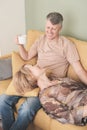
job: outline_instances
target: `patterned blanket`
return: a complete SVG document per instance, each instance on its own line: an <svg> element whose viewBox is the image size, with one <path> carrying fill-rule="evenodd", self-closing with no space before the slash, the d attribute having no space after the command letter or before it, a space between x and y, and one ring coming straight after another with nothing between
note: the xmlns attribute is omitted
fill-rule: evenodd
<svg viewBox="0 0 87 130"><path fill-rule="evenodd" d="M68 123L78 125L83 125L82 120L83 116L83 112L84 106L85 105L87 104L87 86L86 86L83 84L75 81L68 78L59 78L57 79L61 81L58 85L57 85L49 87L41 91L39 95L42 106L45 112L51 117L61 122L62 123Z"/></svg>

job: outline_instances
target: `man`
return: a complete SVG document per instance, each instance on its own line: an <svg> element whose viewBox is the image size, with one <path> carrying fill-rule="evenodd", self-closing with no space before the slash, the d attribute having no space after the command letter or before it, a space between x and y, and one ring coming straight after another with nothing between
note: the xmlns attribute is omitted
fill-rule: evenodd
<svg viewBox="0 0 87 130"><path fill-rule="evenodd" d="M74 44L69 41L69 40L64 37L60 36L60 34L59 34L61 30L62 26L63 19L62 15L56 12L53 12L47 15L47 17L45 31L45 36L44 36L37 41L36 42L31 48L29 52L26 52L23 45L17 44L19 45L19 49L21 57L25 60L29 60L35 56L38 55L38 59L37 62L38 66L43 67L56 68L55 70L58 69L59 75L58 74L58 71L57 74L60 78L66 76L67 68L68 70L68 65L71 64L75 71L78 76L79 76L80 80L86 84L87 84L87 73L82 66L80 62L79 54L78 53ZM55 63L54 63L56 67L52 67L52 64L53 60L51 63L52 58L52 57L56 59L56 61L58 57L52 55L53 53L48 52L51 51L56 51L55 50L60 52L56 52L61 54L58 54L64 57L58 60L59 65ZM58 67L60 66L61 68L63 67L60 72L60 68L59 70ZM61 63L61 59L62 60L66 60L66 62L64 61L62 61L64 63ZM60 53L65 53L64 55ZM48 59L50 62L50 63L48 63ZM44 51L43 53L40 51ZM64 50L64 51L62 50L63 48ZM51 60L49 60L50 57ZM38 46L40 45L41 47ZM58 49L59 47L59 51ZM65 69L64 67L65 65ZM54 73L54 69L53 72ZM56 44L58 45L55 45ZM43 50L40 50L41 49Z"/></svg>
<svg viewBox="0 0 87 130"><path fill-rule="evenodd" d="M38 39L32 46L30 50L30 51L27 52L24 47L24 46L19 43L18 44L18 39L17 41L18 47L19 45L19 50L21 57L25 60L29 60L33 58L33 57L37 55L38 57L37 62L37 66L39 66L41 68L47 68L51 69L52 73L53 73L59 77L65 77L68 69L69 64L71 64L77 74L83 83L87 84L87 74L85 70L83 68L80 62L79 56L77 51L75 45L67 39L59 34L62 28L63 18L63 17L60 13L54 12L52 12L47 15L45 31L45 34ZM13 115L13 108L17 102L21 97L17 96L11 97L12 96L3 95L1 98L0 109L2 116L3 126L4 130L26 130L27 127L29 123L30 122L32 121L36 113L41 107L41 105L38 97L28 97L25 102L21 105L18 111L18 116L16 122ZM8 114L7 115L7 116L4 115Z"/></svg>

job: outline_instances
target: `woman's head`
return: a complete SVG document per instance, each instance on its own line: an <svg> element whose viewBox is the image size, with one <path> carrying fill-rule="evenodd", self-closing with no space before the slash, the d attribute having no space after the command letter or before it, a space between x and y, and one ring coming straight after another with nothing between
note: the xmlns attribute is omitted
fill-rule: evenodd
<svg viewBox="0 0 87 130"><path fill-rule="evenodd" d="M24 65L25 66L22 66L18 72L17 71L13 78L14 87L15 87L17 92L23 94L27 91L31 90L37 87L37 81L35 77L32 73L29 68Z"/></svg>

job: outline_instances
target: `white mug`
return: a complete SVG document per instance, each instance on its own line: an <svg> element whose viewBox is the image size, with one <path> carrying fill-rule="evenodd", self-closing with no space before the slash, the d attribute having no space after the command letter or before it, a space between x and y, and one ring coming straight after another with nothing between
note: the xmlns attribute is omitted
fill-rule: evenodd
<svg viewBox="0 0 87 130"><path fill-rule="evenodd" d="M19 44L25 44L26 42L26 35L20 35L19 34L18 39Z"/></svg>

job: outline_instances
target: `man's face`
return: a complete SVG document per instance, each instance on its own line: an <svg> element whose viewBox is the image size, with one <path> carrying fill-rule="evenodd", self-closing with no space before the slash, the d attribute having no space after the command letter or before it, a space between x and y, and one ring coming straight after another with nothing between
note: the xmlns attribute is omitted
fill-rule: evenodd
<svg viewBox="0 0 87 130"><path fill-rule="evenodd" d="M46 21L45 32L46 36L48 40L50 40L57 39L60 31L61 29L62 24L61 26L61 24L57 24L53 25L49 20Z"/></svg>

